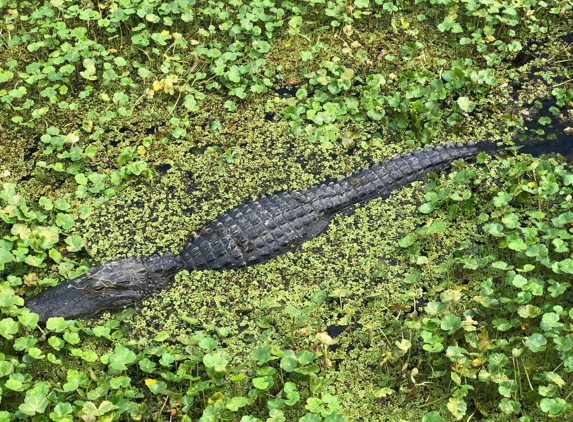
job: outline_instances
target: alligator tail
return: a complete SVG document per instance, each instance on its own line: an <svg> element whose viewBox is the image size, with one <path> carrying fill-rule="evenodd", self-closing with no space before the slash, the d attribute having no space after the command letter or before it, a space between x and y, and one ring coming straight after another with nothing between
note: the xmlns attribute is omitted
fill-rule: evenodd
<svg viewBox="0 0 573 422"><path fill-rule="evenodd" d="M493 144L486 142L475 143L470 141L468 144L453 144L441 145L419 149L412 153L405 154L360 170L338 181L311 187L300 192L301 195L314 197L313 205L315 210L325 216L331 216L355 204L367 201L377 197L387 197L393 191L422 179L430 172L437 172L447 170L455 159L471 160L481 151L493 152L498 148Z"/></svg>

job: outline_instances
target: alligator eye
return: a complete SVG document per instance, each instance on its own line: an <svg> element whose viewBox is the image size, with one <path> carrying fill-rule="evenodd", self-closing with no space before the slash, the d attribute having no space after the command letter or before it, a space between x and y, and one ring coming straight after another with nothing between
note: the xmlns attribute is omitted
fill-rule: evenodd
<svg viewBox="0 0 573 422"><path fill-rule="evenodd" d="M91 290L94 292L100 292L104 290L104 286L98 286L94 288Z"/></svg>

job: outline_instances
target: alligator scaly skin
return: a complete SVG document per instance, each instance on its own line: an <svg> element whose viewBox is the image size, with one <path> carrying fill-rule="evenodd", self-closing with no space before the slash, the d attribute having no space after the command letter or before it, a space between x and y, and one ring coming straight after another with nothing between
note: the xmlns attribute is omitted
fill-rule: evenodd
<svg viewBox="0 0 573 422"><path fill-rule="evenodd" d="M460 144L431 147L375 164L336 181L288 193L280 193L242 204L218 217L202 229L199 233L184 249L180 255L187 270L210 270L241 268L265 262L289 251L324 231L333 215L351 206L380 196L385 197L395 190L421 179L429 172L435 172L448 169L454 159L471 158L482 150L472 143L466 145Z"/></svg>

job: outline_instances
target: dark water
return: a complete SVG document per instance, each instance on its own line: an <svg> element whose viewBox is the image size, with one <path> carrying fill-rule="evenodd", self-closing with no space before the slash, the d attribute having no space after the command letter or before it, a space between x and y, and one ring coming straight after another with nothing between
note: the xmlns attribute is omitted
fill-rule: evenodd
<svg viewBox="0 0 573 422"><path fill-rule="evenodd" d="M534 156L540 156L546 154L561 154L567 162L573 162L573 135L563 135L554 140L534 140L521 142L518 144L524 146L518 151L521 153L530 154Z"/></svg>
<svg viewBox="0 0 573 422"><path fill-rule="evenodd" d="M539 156L545 154L561 154L567 162L573 161L573 120L564 120L554 116L549 109L556 106L554 98L549 98L542 100L535 101L537 106L541 105L541 108L531 105L531 107L527 107L531 113L526 124L528 128L527 132L523 131L518 132L516 139L516 143L523 146L518 152ZM551 123L547 125L543 125L539 123L539 119L543 117L550 117ZM563 115L567 115L569 107L567 106L561 109ZM535 131L543 130L544 134L540 135Z"/></svg>
<svg viewBox="0 0 573 422"><path fill-rule="evenodd" d="M570 163L573 159L573 117L565 118L561 116L569 116L572 109L571 102L561 107L557 107L555 98L550 94L552 88L548 88L548 98L539 99L525 105L524 109L528 110L527 116L524 123L528 131L520 130L516 136L516 142L520 145L524 145L520 152L537 156L552 153L560 153ZM519 67L536 58L547 58L547 53L541 51L535 56L526 48L517 54L513 62L514 67ZM543 69L533 65L527 77L529 81L540 80ZM562 37L564 52L573 48L573 32ZM552 82L552 86L559 85L564 82L563 77L555 76ZM544 125L539 122L539 118L549 118L551 123ZM518 82L514 87L514 93L516 98L521 88ZM552 113L559 108L558 117ZM566 89L569 84L563 84L562 88Z"/></svg>

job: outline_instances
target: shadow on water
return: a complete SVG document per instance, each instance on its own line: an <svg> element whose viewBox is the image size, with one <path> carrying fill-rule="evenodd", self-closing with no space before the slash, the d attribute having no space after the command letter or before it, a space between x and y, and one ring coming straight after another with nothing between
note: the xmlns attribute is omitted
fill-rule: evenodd
<svg viewBox="0 0 573 422"><path fill-rule="evenodd" d="M518 145L523 145L519 152L537 156L552 153L560 153L569 162L573 161L573 118L564 118L571 115L572 107L570 102L559 108L555 97L551 95L547 98L535 100L523 106L525 118L524 127L516 135L515 140ZM535 56L526 49L518 53L512 64L516 67L524 65L536 58L547 58L547 53L543 52ZM533 65L526 80L533 81L541 79L544 69ZM571 49L573 42L573 33L570 33L561 38L566 50ZM562 76L555 76L552 81L556 86L565 82ZM514 89L515 98L517 97L521 88L520 84L515 84Z"/></svg>
<svg viewBox="0 0 573 422"><path fill-rule="evenodd" d="M555 98L552 97L540 100L536 100L532 103L526 105L524 108L529 113L525 123L526 129L520 129L515 138L516 143L522 147L518 152L539 156L544 154L559 153L569 162L573 161L573 119L564 119L555 116L554 112L557 110L560 116L564 116L569 114L571 107L567 105L563 107L558 111ZM551 123L542 123L544 118Z"/></svg>
<svg viewBox="0 0 573 422"><path fill-rule="evenodd" d="M526 130L522 129L518 132L515 138L516 143L523 146L519 151L523 153L539 156L544 154L559 153L569 162L573 161L573 119L564 119L555 116L556 104L556 99L552 97L541 100L537 100L523 107L530 113L525 122ZM563 116L569 113L570 106L565 106L560 109L559 114ZM544 117L549 123L542 124Z"/></svg>
<svg viewBox="0 0 573 422"><path fill-rule="evenodd" d="M521 153L530 154L534 156L538 156L555 153L560 154L564 157L567 162L573 162L573 134L565 135L557 137L557 139L551 140L529 140L521 141L517 144L524 146L518 151Z"/></svg>

